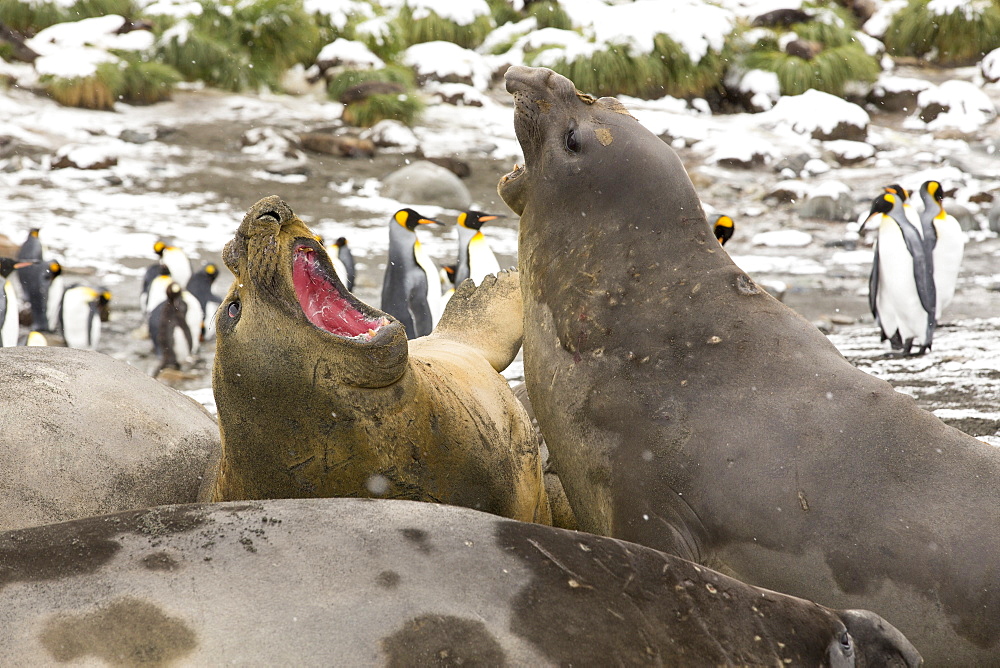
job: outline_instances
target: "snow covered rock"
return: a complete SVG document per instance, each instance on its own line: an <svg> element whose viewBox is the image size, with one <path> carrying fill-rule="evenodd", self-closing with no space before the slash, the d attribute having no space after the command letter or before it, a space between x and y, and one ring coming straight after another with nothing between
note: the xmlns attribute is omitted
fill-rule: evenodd
<svg viewBox="0 0 1000 668"><path fill-rule="evenodd" d="M708 138L698 144L698 151L706 156L705 161L710 164L715 164L725 167L749 169L759 167L770 163L777 155L771 142L757 136L743 132L726 132Z"/></svg>
<svg viewBox="0 0 1000 668"><path fill-rule="evenodd" d="M840 140L865 141L870 116L861 107L830 94L811 89L800 95L780 97L773 109L762 114L768 122L787 126L797 133L810 135L815 139L823 141Z"/></svg>
<svg viewBox="0 0 1000 668"><path fill-rule="evenodd" d="M850 187L839 181L830 180L817 183L806 191L806 198L799 208L799 215L805 218L817 218L827 220L853 220L855 204Z"/></svg>
<svg viewBox="0 0 1000 668"><path fill-rule="evenodd" d="M332 67L343 67L349 69L357 69L362 70L383 68L385 64L383 60L369 50L367 46L361 42L337 38L335 41L324 46L316 57L316 64L322 70Z"/></svg>
<svg viewBox="0 0 1000 668"><path fill-rule="evenodd" d="M437 101L456 106L482 107L489 103L489 98L477 89L465 84L457 83L443 83L441 84L427 84L426 91Z"/></svg>
<svg viewBox="0 0 1000 668"><path fill-rule="evenodd" d="M468 189L454 173L443 167L425 160L420 160L412 163L390 174L384 179L381 192L382 196L391 198L403 203L415 205L432 205L451 209L466 210L471 204L471 196Z"/></svg>
<svg viewBox="0 0 1000 668"><path fill-rule="evenodd" d="M771 109L780 97L780 85L777 73L756 69L743 72L735 72L726 78L727 88L738 95L743 105L750 110L759 112Z"/></svg>
<svg viewBox="0 0 1000 668"><path fill-rule="evenodd" d="M373 141L374 146L392 148L402 153L414 153L420 150L420 142L413 131L402 122L390 119L385 119L361 133L361 138Z"/></svg>
<svg viewBox="0 0 1000 668"><path fill-rule="evenodd" d="M824 148L829 151L840 165L851 165L856 164L873 157L875 154L875 149L870 143L844 140L836 140L824 143Z"/></svg>
<svg viewBox="0 0 1000 668"><path fill-rule="evenodd" d="M931 83L926 80L899 76L883 73L876 82L868 98L871 103L888 112L909 112L917 108L917 98L920 93L932 87Z"/></svg>
<svg viewBox="0 0 1000 668"><path fill-rule="evenodd" d="M967 133L975 131L996 117L997 111L989 97L980 87L970 82L958 80L949 80L938 86L929 88L918 95L917 104L919 118L927 124L928 129L933 130L948 128L954 128Z"/></svg>
<svg viewBox="0 0 1000 668"><path fill-rule="evenodd" d="M986 82L993 83L1000 81L1000 47L988 53L979 64L980 71Z"/></svg>
<svg viewBox="0 0 1000 668"><path fill-rule="evenodd" d="M774 187L765 197L765 199L772 199L781 202L785 202L794 203L803 199L808 191L809 187L805 182L798 180L784 180L777 183Z"/></svg>
<svg viewBox="0 0 1000 668"><path fill-rule="evenodd" d="M418 80L421 85L428 81L435 81L443 83L462 83L484 91L490 86L493 69L482 55L449 42L433 41L414 45L405 50L400 59L402 63L414 69Z"/></svg>
<svg viewBox="0 0 1000 668"><path fill-rule="evenodd" d="M95 144L89 145L72 144L61 147L56 153L52 162L52 169L74 168L88 170L96 170L105 169L118 164L118 157L110 146Z"/></svg>

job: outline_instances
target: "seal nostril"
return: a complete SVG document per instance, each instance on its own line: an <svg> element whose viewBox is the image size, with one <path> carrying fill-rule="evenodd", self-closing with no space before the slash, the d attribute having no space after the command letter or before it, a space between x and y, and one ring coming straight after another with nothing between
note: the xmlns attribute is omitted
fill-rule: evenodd
<svg viewBox="0 0 1000 668"><path fill-rule="evenodd" d="M273 218L274 222L280 223L280 215L275 211L268 211L261 214L257 217L257 220L262 220L266 218Z"/></svg>

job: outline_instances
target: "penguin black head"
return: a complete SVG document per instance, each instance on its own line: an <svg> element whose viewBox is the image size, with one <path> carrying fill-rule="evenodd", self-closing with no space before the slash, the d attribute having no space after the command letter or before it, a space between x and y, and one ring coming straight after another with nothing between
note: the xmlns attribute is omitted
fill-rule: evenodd
<svg viewBox="0 0 1000 668"><path fill-rule="evenodd" d="M880 195L874 199L870 211L870 216L877 213L886 214L890 213L896 201L896 195L893 193L887 192Z"/></svg>
<svg viewBox="0 0 1000 668"><path fill-rule="evenodd" d="M347 245L347 241L345 237L341 236L335 241L333 245L338 248L341 248L346 246Z"/></svg>
<svg viewBox="0 0 1000 668"><path fill-rule="evenodd" d="M101 322L108 322L110 318L110 302L112 298L111 292L105 288L100 288L98 292L97 303L97 309L99 316Z"/></svg>
<svg viewBox="0 0 1000 668"><path fill-rule="evenodd" d="M181 298L182 288L179 284L175 282L171 282L167 289L167 299L172 302L179 300Z"/></svg>
<svg viewBox="0 0 1000 668"><path fill-rule="evenodd" d="M484 223L494 220L500 217L499 215L488 214L472 210L461 212L457 219L460 226L475 230L479 230Z"/></svg>
<svg viewBox="0 0 1000 668"><path fill-rule="evenodd" d="M442 222L432 219L426 218L411 208L404 208L396 212L393 217L395 221L410 231L414 231L419 224L443 224Z"/></svg>
<svg viewBox="0 0 1000 668"><path fill-rule="evenodd" d="M5 257L0 257L0 277L7 278L13 271L35 263L26 261L21 261L13 258Z"/></svg>
<svg viewBox="0 0 1000 668"><path fill-rule="evenodd" d="M941 204L943 203L944 195L940 182L932 180L925 184L928 193L932 196L934 200Z"/></svg>
<svg viewBox="0 0 1000 668"><path fill-rule="evenodd" d="M906 202L909 197L909 193L906 189L901 186L897 184L894 184L883 187L885 192L891 194L899 195L901 202Z"/></svg>
<svg viewBox="0 0 1000 668"><path fill-rule="evenodd" d="M62 267L60 263L54 260L48 263L47 272L51 278L54 278L62 273Z"/></svg>
<svg viewBox="0 0 1000 668"><path fill-rule="evenodd" d="M215 264L209 263L204 268L205 273L211 277L215 277L218 273L218 269Z"/></svg>
<svg viewBox="0 0 1000 668"><path fill-rule="evenodd" d="M731 217L721 214L715 221L713 227L713 233L721 245L725 245L728 240L734 235L734 223Z"/></svg>
<svg viewBox="0 0 1000 668"><path fill-rule="evenodd" d="M456 280L457 264L446 264L448 265L443 265L441 269L445 274L452 285L454 285Z"/></svg>
<svg viewBox="0 0 1000 668"><path fill-rule="evenodd" d="M167 244L161 240L157 240L154 244L154 251L158 256L162 256L163 252L167 248Z"/></svg>
<svg viewBox="0 0 1000 668"><path fill-rule="evenodd" d="M40 228L33 228L29 230L29 238L36 238L39 236Z"/></svg>

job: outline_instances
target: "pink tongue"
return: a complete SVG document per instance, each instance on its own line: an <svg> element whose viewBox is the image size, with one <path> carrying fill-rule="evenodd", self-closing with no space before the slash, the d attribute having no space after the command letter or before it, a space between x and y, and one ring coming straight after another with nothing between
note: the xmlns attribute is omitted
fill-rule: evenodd
<svg viewBox="0 0 1000 668"><path fill-rule="evenodd" d="M322 274L315 265L313 250L301 249L296 252L293 264L293 285L301 307L306 316L312 324L333 334L348 337L355 336L378 328L378 323L370 320L352 306Z"/></svg>

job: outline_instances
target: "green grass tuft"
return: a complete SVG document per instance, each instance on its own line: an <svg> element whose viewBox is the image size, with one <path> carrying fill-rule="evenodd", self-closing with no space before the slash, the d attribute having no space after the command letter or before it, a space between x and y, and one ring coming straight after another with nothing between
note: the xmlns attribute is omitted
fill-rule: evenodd
<svg viewBox="0 0 1000 668"><path fill-rule="evenodd" d="M535 17L538 23L538 29L550 27L555 28L569 30L573 29L572 22L567 14L557 2L549 1L533 3L527 7L527 16Z"/></svg>
<svg viewBox="0 0 1000 668"><path fill-rule="evenodd" d="M339 100L345 91L363 82L377 81L401 84L408 89L412 89L415 85L415 80L413 72L410 68L390 65L384 68L369 70L346 70L333 77L329 82L327 90L328 97L333 100Z"/></svg>
<svg viewBox="0 0 1000 668"><path fill-rule="evenodd" d="M187 18L191 28L185 40L174 37L159 40L158 59L173 67L188 80L200 80L209 85L233 91L252 90L265 86L277 89L281 73L296 63L309 63L318 50L319 30L313 17L305 12L300 0L253 0L245 3L233 0L217 3L205 1L203 14Z"/></svg>
<svg viewBox="0 0 1000 668"><path fill-rule="evenodd" d="M863 48L855 44L823 49L815 58L808 60L777 50L760 50L748 54L742 64L748 69L758 69L777 73L782 95L798 95L811 88L836 95L843 96L846 84L850 81L875 81L881 69L876 60L864 52Z"/></svg>
<svg viewBox="0 0 1000 668"><path fill-rule="evenodd" d="M174 68L162 63L145 61L137 58L125 56L121 85L120 89L116 91L119 99L126 103L136 105L147 105L171 99L174 86L183 78Z"/></svg>
<svg viewBox="0 0 1000 668"><path fill-rule="evenodd" d="M382 120L391 119L399 121L411 126L425 105L414 95L404 94L401 95L373 95L363 101L349 104L345 107L342 118L347 123L362 127L370 127Z"/></svg>
<svg viewBox="0 0 1000 668"><path fill-rule="evenodd" d="M414 19L412 9L405 4L393 22L397 27L405 46L432 41L445 41L454 43L464 48L472 49L478 46L495 27L492 16L488 15L479 16L469 25L461 25L440 16L431 10L426 17Z"/></svg>
<svg viewBox="0 0 1000 668"><path fill-rule="evenodd" d="M976 3L971 3L947 15L940 16L932 14L927 7L929 0L910 0L909 4L894 15L884 39L889 53L895 56L909 56L928 57L942 65L956 66L973 64L995 48L1000 48L1000 2L994 0L987 5L980 5L981 11L975 11ZM966 16L964 9L970 12L971 18Z"/></svg>

